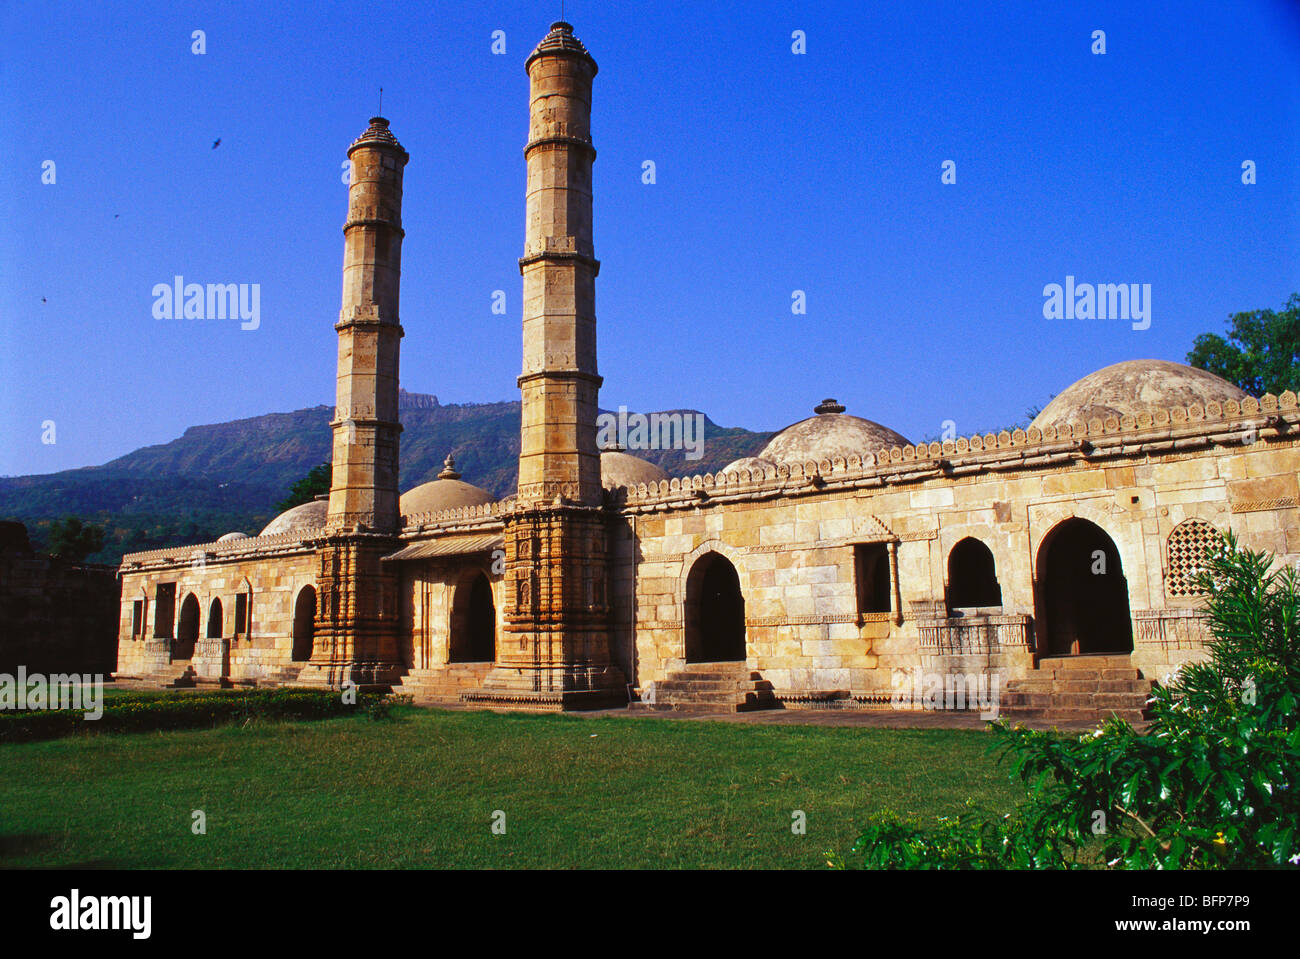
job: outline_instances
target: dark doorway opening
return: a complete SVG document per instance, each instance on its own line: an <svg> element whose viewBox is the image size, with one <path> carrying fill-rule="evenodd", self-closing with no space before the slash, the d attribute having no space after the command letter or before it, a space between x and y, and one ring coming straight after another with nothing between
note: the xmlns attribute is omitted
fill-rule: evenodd
<svg viewBox="0 0 1300 959"><path fill-rule="evenodd" d="M458 585L453 603L448 659L451 663L475 663L495 661L495 609L490 581L484 573L477 571Z"/></svg>
<svg viewBox="0 0 1300 959"><path fill-rule="evenodd" d="M1042 625L1039 640L1042 654L1052 656L1121 653L1132 652L1133 646L1127 584L1118 551L1113 541L1099 526L1084 519L1072 518L1061 523L1048 534L1039 550L1037 596Z"/></svg>
<svg viewBox="0 0 1300 959"><path fill-rule="evenodd" d="M746 659L744 602L737 573L731 562L719 554L710 552L697 561L688 577L686 593L686 658L688 662L711 662L742 661Z"/></svg>

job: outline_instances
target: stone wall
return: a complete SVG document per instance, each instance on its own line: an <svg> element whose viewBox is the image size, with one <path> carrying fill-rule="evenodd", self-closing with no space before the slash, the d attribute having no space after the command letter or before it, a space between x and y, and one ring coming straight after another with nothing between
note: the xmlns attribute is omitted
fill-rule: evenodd
<svg viewBox="0 0 1300 959"><path fill-rule="evenodd" d="M194 559L176 564L153 563L142 569L123 568L119 631L118 676L141 678L172 659L170 653L187 597L194 595L199 608L198 637L192 663L200 680L282 680L306 663L293 661L294 604L304 587L317 587L318 561L314 550L302 547L287 551L280 547L274 554L260 557L246 553L228 558L205 556L200 547ZM158 623L156 612L157 585L161 583L176 583L175 604L170 622ZM248 610L248 631L236 631L236 610L242 593ZM216 599L220 602L221 621L215 637L208 636ZM137 600L145 613L142 632L134 621ZM176 549L182 559L191 556L185 547Z"/></svg>
<svg viewBox="0 0 1300 959"><path fill-rule="evenodd" d="M116 572L110 567L67 563L29 550L25 531L0 547L0 672L14 674L20 664L30 673L112 673L116 661L115 621L119 590Z"/></svg>
<svg viewBox="0 0 1300 959"><path fill-rule="evenodd" d="M1272 434L1266 443L1243 428L1247 441L1183 450L1177 442L1132 445L1095 462L1065 449L1035 468L936 470L909 481L864 473L860 483L818 484L815 468L734 485L720 477L681 481L626 496L614 557L616 652L622 648L629 674L642 687L684 666L686 583L693 565L711 551L725 556L735 567L744 597L747 659L787 699L844 688L861 695L890 687L893 669L998 670L1004 680L1022 676L1044 651L1039 564L1047 534L1070 517L1091 520L1109 536L1119 553L1133 623L1134 665L1158 679L1182 662L1202 657L1205 631L1197 612L1202 598L1181 590L1170 566L1171 533L1183 523L1207 524L1175 538L1175 562L1187 567L1204 531L1235 531L1243 545L1276 553L1283 563L1300 561L1300 520L1296 474L1300 461L1294 435ZM956 544L969 535L991 549L1002 595L1003 636L1018 632L1024 640L981 650L952 649L957 623L946 615L947 559ZM855 580L854 545L886 542L897 556L890 586L898 599L886 614L860 611Z"/></svg>

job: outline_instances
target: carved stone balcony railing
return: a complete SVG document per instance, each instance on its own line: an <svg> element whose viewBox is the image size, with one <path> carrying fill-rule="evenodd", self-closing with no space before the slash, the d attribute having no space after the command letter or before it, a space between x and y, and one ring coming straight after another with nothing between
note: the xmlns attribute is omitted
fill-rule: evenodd
<svg viewBox="0 0 1300 959"><path fill-rule="evenodd" d="M1203 609L1162 609L1134 611L1133 616L1135 648L1148 647L1164 650L1194 650L1203 649L1210 637L1207 618Z"/></svg>
<svg viewBox="0 0 1300 959"><path fill-rule="evenodd" d="M171 652L171 639L155 638L146 641L144 647L144 658L147 663L159 666L165 666L170 662Z"/></svg>
<svg viewBox="0 0 1300 959"><path fill-rule="evenodd" d="M978 615L954 617L919 622L920 652L926 655L974 655L1013 651L1029 651L1032 647L1032 617L1026 614L1006 615Z"/></svg>

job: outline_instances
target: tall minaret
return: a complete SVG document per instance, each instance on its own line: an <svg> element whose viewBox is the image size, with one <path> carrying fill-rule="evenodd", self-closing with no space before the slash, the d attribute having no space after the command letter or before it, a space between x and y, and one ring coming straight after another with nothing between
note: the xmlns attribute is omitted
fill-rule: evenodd
<svg viewBox="0 0 1300 959"><path fill-rule="evenodd" d="M595 154L590 135L591 89L597 66L568 23L556 22L525 63L530 82L530 129L525 154L527 166L526 237L520 268L523 278L523 345L521 450L517 502L505 518L504 626L495 666L482 687L465 698L529 704L536 708L573 708L626 700L625 679L609 657L610 612L607 594L606 527L596 435L598 388L594 283L598 270L592 239L592 166Z"/></svg>
<svg viewBox="0 0 1300 959"><path fill-rule="evenodd" d="M398 531L398 460L400 427L398 409L399 346L403 331L399 321L400 254L404 232L401 226L402 178L408 155L388 128L388 119L373 117L367 130L347 150L351 162L348 217L344 227L345 240L342 307L336 329L338 336L337 398L333 429L333 470L328 513L330 525L392 533Z"/></svg>
<svg viewBox="0 0 1300 959"><path fill-rule="evenodd" d="M397 640L399 618L396 576L381 559L396 549L399 528L398 463L400 426L398 408L399 345L403 332L399 319L400 254L404 232L401 225L402 173L409 158L382 117L373 117L364 133L349 148L350 171L348 216L345 225L342 308L335 329L338 337L337 398L333 428L332 478L325 534L318 547L317 608L312 658L297 681L334 686L350 681L360 686L383 686L395 679L400 667Z"/></svg>
<svg viewBox="0 0 1300 959"><path fill-rule="evenodd" d="M523 278L523 370L518 382L522 393L522 422L518 493L520 503L552 501L558 496L575 503L597 506L601 500L600 460L596 442L597 397L601 379L597 373L594 283L600 265L594 257L592 218L592 166L595 156L590 133L591 93L597 66L568 23L556 22L525 63L530 81L530 129L525 154L527 165L526 235L520 267Z"/></svg>

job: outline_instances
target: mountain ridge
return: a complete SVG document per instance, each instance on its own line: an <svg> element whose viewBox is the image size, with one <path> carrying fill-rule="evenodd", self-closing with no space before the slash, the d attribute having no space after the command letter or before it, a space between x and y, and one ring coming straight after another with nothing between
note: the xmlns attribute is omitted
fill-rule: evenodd
<svg viewBox="0 0 1300 959"><path fill-rule="evenodd" d="M46 474L0 478L0 517L25 522L34 544L42 545L50 522L68 514L106 526L105 549L90 558L100 562L116 562L124 552L209 541L231 530L255 534L277 513L274 506L312 467L329 460L332 452L330 404L188 427L172 441L139 448L102 464ZM462 478L501 498L514 490L517 480L521 405L518 400L442 405L434 394L399 393L399 414L403 427L398 488L404 491L436 478L448 454L453 455ZM774 433L719 426L706 417L702 458L687 461L683 450L630 450L675 477L715 471L733 460L757 452ZM653 412L698 414L697 409Z"/></svg>

